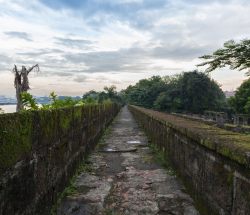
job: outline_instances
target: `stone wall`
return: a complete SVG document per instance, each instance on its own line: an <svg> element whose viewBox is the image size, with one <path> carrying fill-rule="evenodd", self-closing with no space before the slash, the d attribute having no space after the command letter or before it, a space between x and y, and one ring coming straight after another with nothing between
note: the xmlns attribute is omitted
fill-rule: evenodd
<svg viewBox="0 0 250 215"><path fill-rule="evenodd" d="M0 215L42 214L46 215L50 214L50 209L52 205L56 200L58 193L62 191L77 167L87 153L88 149L92 148L103 130L119 111L120 107L115 104L108 104L104 105L90 105L50 110L32 111L0 115Z"/></svg>
<svg viewBox="0 0 250 215"><path fill-rule="evenodd" d="M179 176L183 181L196 202L197 206L202 214L245 215L250 214L250 136L228 131L196 121L189 120L184 118L158 112L134 106L130 106L130 110L143 127L154 145L155 143L160 150L164 151L166 157L175 168Z"/></svg>

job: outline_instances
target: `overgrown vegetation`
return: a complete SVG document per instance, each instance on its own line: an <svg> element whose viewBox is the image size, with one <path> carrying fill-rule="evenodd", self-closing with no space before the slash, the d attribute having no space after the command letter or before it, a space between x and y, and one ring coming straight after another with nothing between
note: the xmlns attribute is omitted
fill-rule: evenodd
<svg viewBox="0 0 250 215"><path fill-rule="evenodd" d="M181 112L202 113L206 110L213 110L217 111L221 110L226 107L226 101L225 96L218 83L213 80L206 74L196 71L186 72L179 75L162 77L158 76L153 76L152 78L140 80L136 85L132 86L131 85L123 92L126 100L130 103L135 105L142 106L148 108L152 108L163 111L172 112Z"/></svg>
<svg viewBox="0 0 250 215"><path fill-rule="evenodd" d="M21 114L17 117L16 115L4 115L6 114L1 115L0 126L0 143L1 141L0 148L0 175L13 165L19 160L23 158L27 153L29 153L32 147L32 131L33 133L32 124L32 113L26 112Z"/></svg>
<svg viewBox="0 0 250 215"><path fill-rule="evenodd" d="M98 142L97 146L96 147L97 151L103 149L107 144L105 143L105 139L111 132L111 127L107 127L104 131L99 141ZM114 118L113 121L115 120Z"/></svg>
<svg viewBox="0 0 250 215"><path fill-rule="evenodd" d="M244 81L241 85L236 91L235 96L231 97L229 100L229 102L231 106L236 113L250 114L250 77L248 80Z"/></svg>
<svg viewBox="0 0 250 215"><path fill-rule="evenodd" d="M66 97L65 99L59 99L57 95L54 92L50 93L49 97L51 102L49 104L45 104L39 105L35 99L30 93L26 92L25 92L21 94L21 101L24 108L24 110L37 110L41 109L42 110L58 108L64 107L68 107L76 105L80 105L84 104L83 101L79 100L76 100L70 97Z"/></svg>
<svg viewBox="0 0 250 215"><path fill-rule="evenodd" d="M83 95L82 99L75 99L71 97L67 97L63 99L60 99L55 93L55 92L50 93L49 98L50 98L50 102L49 104L45 104L39 105L36 100L30 93L26 92L21 93L21 99L22 105L24 108L24 110L42 110L60 108L65 107L78 106L88 104L103 104L115 102L116 103L123 104L123 100L116 90L116 86L113 86L109 87L104 87L104 91L101 92L91 91L88 92Z"/></svg>
<svg viewBox="0 0 250 215"><path fill-rule="evenodd" d="M169 175L176 175L176 174L169 161L166 153L163 152L165 151L160 150L154 143L150 143L149 145L152 150L154 154L154 156L153 157L156 162L165 168L165 169Z"/></svg>
<svg viewBox="0 0 250 215"><path fill-rule="evenodd" d="M78 192L76 187L75 184L76 178L81 174L79 173L88 172L92 172L92 169L88 161L88 156L79 166L75 172L74 176L71 179L68 185L58 196L57 201L53 206L50 213L52 215L56 215L57 213L57 209L62 200L66 197L76 193Z"/></svg>
<svg viewBox="0 0 250 215"><path fill-rule="evenodd" d="M113 85L109 87L105 86L103 91L99 92L92 90L84 94L82 98L83 98L84 101L89 101L99 103L108 102L106 101L111 101L117 103L123 104L124 102L123 97L122 99L121 93L117 92L116 88L117 87Z"/></svg>

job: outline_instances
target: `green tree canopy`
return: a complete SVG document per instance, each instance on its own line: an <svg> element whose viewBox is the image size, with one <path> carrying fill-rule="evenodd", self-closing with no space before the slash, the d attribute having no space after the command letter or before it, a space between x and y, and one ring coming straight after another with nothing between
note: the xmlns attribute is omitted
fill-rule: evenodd
<svg viewBox="0 0 250 215"><path fill-rule="evenodd" d="M82 97L84 102L87 103L101 103L109 101L110 102L114 102L122 104L124 103L121 93L117 92L115 84L110 86L105 86L103 91L99 92L92 90L88 92L85 93Z"/></svg>
<svg viewBox="0 0 250 215"><path fill-rule="evenodd" d="M213 54L201 56L200 58L207 60L197 66L203 66L208 65L207 72L210 72L218 68L221 68L226 66L230 66L230 69L237 69L239 70L250 69L250 40L245 39L239 42L238 43L233 40L228 41L224 43L224 48L216 50ZM250 75L249 71L247 74Z"/></svg>
<svg viewBox="0 0 250 215"><path fill-rule="evenodd" d="M94 90L91 90L83 94L82 99L87 99L92 98L93 99L97 99L99 95L99 93Z"/></svg>
<svg viewBox="0 0 250 215"><path fill-rule="evenodd" d="M162 78L158 76L155 76L149 79L144 79L139 81L136 85L128 87L124 92L126 98L129 103L146 107L147 108L153 108L164 111L175 112L184 112L201 113L205 110L220 110L225 103L225 98L224 94L217 83L213 80L207 75L203 73L196 71L187 72L171 77L167 76Z"/></svg>
<svg viewBox="0 0 250 215"><path fill-rule="evenodd" d="M197 113L201 113L206 110L218 110L222 108L223 104L225 104L225 96L219 85L207 75L203 73L196 71L191 72L186 72L181 75L178 80L179 84L178 85L180 89L180 99L182 103L182 109L188 112Z"/></svg>
<svg viewBox="0 0 250 215"><path fill-rule="evenodd" d="M105 101L106 100L110 100L110 101L118 103L123 104L123 100L121 96L119 94L116 89L116 86L115 85L111 85L110 87L105 86L104 89L104 91L100 92L99 95L98 101L101 102Z"/></svg>
<svg viewBox="0 0 250 215"><path fill-rule="evenodd" d="M236 91L235 96L230 98L229 101L231 105L236 113L245 113L249 114L250 112L250 77L248 80L244 81L241 85Z"/></svg>
<svg viewBox="0 0 250 215"><path fill-rule="evenodd" d="M127 101L132 104L141 106L149 108L152 108L155 100L159 94L165 90L166 85L163 79L159 76L154 76L148 79L143 79L141 80L133 86L131 84L124 92Z"/></svg>

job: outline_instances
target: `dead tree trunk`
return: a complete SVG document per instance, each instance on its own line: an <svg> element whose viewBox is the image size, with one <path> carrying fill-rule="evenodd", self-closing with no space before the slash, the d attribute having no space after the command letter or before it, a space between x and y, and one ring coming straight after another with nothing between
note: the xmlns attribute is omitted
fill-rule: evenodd
<svg viewBox="0 0 250 215"><path fill-rule="evenodd" d="M13 72L15 76L14 85L16 89L16 95L17 103L16 110L17 112L23 109L23 105L21 99L21 95L23 92L27 92L30 88L29 86L28 75L33 69L37 69L35 70L39 71L39 65L37 64L28 69L27 70L25 66L22 66L22 69L20 70L17 69L16 64L14 67Z"/></svg>

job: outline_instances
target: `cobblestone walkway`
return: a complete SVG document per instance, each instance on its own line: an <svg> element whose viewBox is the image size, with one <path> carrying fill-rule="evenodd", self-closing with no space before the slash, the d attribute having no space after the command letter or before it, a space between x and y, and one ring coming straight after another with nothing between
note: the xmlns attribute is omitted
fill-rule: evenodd
<svg viewBox="0 0 250 215"><path fill-rule="evenodd" d="M57 210L57 215L97 215L102 214L113 215L134 215L138 214L145 215L163 214L174 215L197 215L198 213L194 207L193 202L189 195L185 193L185 189L178 179L157 163L154 158L154 154L148 146L147 138L138 126L133 117L126 107L124 107L110 127L107 134L99 144L95 152L92 153L89 159L89 171L79 174L74 183L77 191L63 199Z"/></svg>

